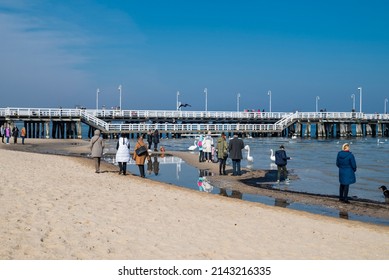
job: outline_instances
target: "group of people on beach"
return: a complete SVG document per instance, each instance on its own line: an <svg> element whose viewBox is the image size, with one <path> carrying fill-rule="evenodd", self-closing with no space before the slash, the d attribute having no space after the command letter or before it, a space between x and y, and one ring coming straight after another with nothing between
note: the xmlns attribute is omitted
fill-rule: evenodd
<svg viewBox="0 0 389 280"><path fill-rule="evenodd" d="M137 139L132 157L139 169L140 175L143 178L145 178L145 167L144 167L146 159L151 162L151 158L148 150L151 148L152 143L154 143L154 151L158 151L159 133L157 129L153 132L149 131L146 137L147 137L148 147L144 140L144 135L140 134ZM119 175L127 175L127 164L130 159L130 144L129 137L127 133L122 133L119 138L116 147L116 161L119 167ZM89 144L91 151L91 156L94 160L95 164L95 172L100 174L101 159L103 155L104 143L100 130L95 130L94 135L91 139ZM159 167L155 166L154 171L157 176Z"/></svg>
<svg viewBox="0 0 389 280"><path fill-rule="evenodd" d="M11 130L11 126L8 124L2 124L0 128L0 136L2 140L2 143L9 144L10 144L10 140L11 136L13 139L13 143L16 144L19 136L19 133L22 139L22 143L24 146L26 135L26 130L23 126L20 132L17 126L14 126ZM5 141L4 139L5 137Z"/></svg>
<svg viewBox="0 0 389 280"><path fill-rule="evenodd" d="M238 132L234 133L233 138L227 143L226 135L223 131L217 140L216 149L214 146L214 142L210 131L204 138L201 134L197 143L199 150L199 162L219 162L219 176L227 175L226 170L226 166L227 158L230 157L232 164L232 176L238 176L242 175L241 166L241 161L243 157L242 151L245 147L243 139L240 138ZM349 186L357 181L355 174L357 168L354 155L350 151L350 145L346 143L342 145L342 150L337 153L336 164L339 170L339 201L346 203L350 203L348 198ZM150 155L148 151L154 142L154 151L158 151L159 136L158 129L153 132L149 131L146 136L148 145L144 142L144 136L140 134L135 145L132 158L138 166L141 178L145 178L145 162L147 158L149 162L148 171L152 170L151 168L152 164ZM124 133L120 135L117 144L116 161L119 166L119 175L126 175L127 169L127 163L130 159L130 143L128 134ZM100 130L95 130L94 135L90 141L91 156L95 162L95 172L100 174L100 168L101 158L103 154L104 144ZM291 158L287 156L284 145L280 145L279 149L275 153L275 163L277 166L277 184L282 177L286 182L289 182L287 163ZM217 160L213 160L213 155L217 155ZM153 169L158 171L159 167ZM2 125L2 136L3 134L3 127Z"/></svg>
<svg viewBox="0 0 389 280"><path fill-rule="evenodd" d="M234 133L233 137L227 144L226 136L223 131L217 141L217 148L216 150L219 163L219 175L227 175L225 168L228 156L231 158L233 171L232 176L241 176L241 168L240 163L243 158L242 154L242 150L245 146L243 140L238 137L238 133ZM339 170L339 201L345 203L350 203L348 198L349 188L350 184L356 183L356 178L355 173L357 169L356 163L354 155L350 151L350 145L346 143L342 145L342 150L337 153L336 164ZM287 162L292 158L287 156L284 145L280 145L279 149L275 153L275 163L277 166L277 184L280 183L280 179L283 178L287 184L289 181L287 166ZM198 142L199 154L199 160L200 162L204 161L204 154L210 156L208 144L213 146L213 140L209 131L204 141L201 135Z"/></svg>

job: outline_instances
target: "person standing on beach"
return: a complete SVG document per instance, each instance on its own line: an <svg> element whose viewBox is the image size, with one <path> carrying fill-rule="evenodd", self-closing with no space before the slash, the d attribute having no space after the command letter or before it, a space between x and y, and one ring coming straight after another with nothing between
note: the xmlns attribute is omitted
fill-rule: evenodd
<svg viewBox="0 0 389 280"><path fill-rule="evenodd" d="M148 153L147 147L143 140L143 136L141 135L140 135L134 148L133 158L138 166L140 172L140 176L143 178L145 178L145 170L144 166L146 158L149 160L151 160L151 159ZM139 155L136 152L137 149L141 147L142 146L143 146L147 149L146 150L143 154Z"/></svg>
<svg viewBox="0 0 389 280"><path fill-rule="evenodd" d="M153 140L152 138L154 145L154 151L158 151L159 136L159 132L156 128L153 134Z"/></svg>
<svg viewBox="0 0 389 280"><path fill-rule="evenodd" d="M95 163L95 171L96 173L100 173L100 168L101 158L103 154L104 144L103 140L100 134L101 134L100 130L96 129L98 130L95 130L94 135L91 139L90 141L91 157L94 159Z"/></svg>
<svg viewBox="0 0 389 280"><path fill-rule="evenodd" d="M354 155L350 152L349 148L350 148L348 143L342 144L342 150L338 152L336 161L336 165L339 169L339 181L340 185L339 190L339 201L346 203L350 203L348 199L349 185L356 182L356 178L355 174L357 167Z"/></svg>
<svg viewBox="0 0 389 280"><path fill-rule="evenodd" d="M124 174L122 175L126 175L127 163L130 159L130 143L127 134L123 133L120 137L117 144L116 161L117 163L118 161L119 169L119 175Z"/></svg>
<svg viewBox="0 0 389 280"><path fill-rule="evenodd" d="M9 144L9 140L11 136L11 132L9 124L7 124L5 130L5 134L4 132L6 139L6 144Z"/></svg>
<svg viewBox="0 0 389 280"><path fill-rule="evenodd" d="M244 143L242 139L238 138L238 134L239 133L235 132L232 140L230 140L228 148L232 162L233 168L233 172L232 176L240 176L241 174L241 159L243 158L242 154L242 150L244 147Z"/></svg>
<svg viewBox="0 0 389 280"><path fill-rule="evenodd" d="M275 153L275 163L277 166L277 183L281 182L280 181L281 175L282 172L283 178L284 178L286 183L290 182L289 181L287 167L287 160L292 159L286 155L285 147L282 144L277 151Z"/></svg>
<svg viewBox="0 0 389 280"><path fill-rule="evenodd" d="M2 139L2 143L4 143L4 134L5 132L4 125L1 125L0 131L0 135Z"/></svg>
<svg viewBox="0 0 389 280"><path fill-rule="evenodd" d="M219 175L227 175L226 171L225 171L227 156L228 158L228 145L226 140L226 136L224 132L222 132L220 137L218 138L217 143L217 152L219 163Z"/></svg>
<svg viewBox="0 0 389 280"><path fill-rule="evenodd" d="M15 126L12 130L12 135L14 140L14 144L17 144L17 139L19 135L19 130L17 126Z"/></svg>
<svg viewBox="0 0 389 280"><path fill-rule="evenodd" d="M25 144L26 132L26 131L25 127L22 127L20 135L21 135L22 141L23 146Z"/></svg>
<svg viewBox="0 0 389 280"><path fill-rule="evenodd" d="M204 140L203 135L201 135L200 134L199 139L196 144L199 150L199 162L203 162L204 160L203 144Z"/></svg>
<svg viewBox="0 0 389 280"><path fill-rule="evenodd" d="M151 130L149 130L147 134L148 149L151 149L153 141L153 134Z"/></svg>
<svg viewBox="0 0 389 280"><path fill-rule="evenodd" d="M211 136L211 132L209 130L206 137L204 141L203 142L203 152L205 156L205 160L207 160L209 162L213 161L212 160L212 152L213 140Z"/></svg>

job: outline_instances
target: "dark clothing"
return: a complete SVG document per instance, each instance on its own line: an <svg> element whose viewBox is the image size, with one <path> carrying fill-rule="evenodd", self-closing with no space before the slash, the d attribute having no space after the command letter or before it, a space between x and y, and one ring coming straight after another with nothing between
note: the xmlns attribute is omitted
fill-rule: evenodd
<svg viewBox="0 0 389 280"><path fill-rule="evenodd" d="M158 149L159 137L159 133L157 129L156 129L153 134L152 139L152 140L154 144L154 151L158 151L157 147Z"/></svg>
<svg viewBox="0 0 389 280"><path fill-rule="evenodd" d="M152 149L151 148L153 141L153 135L151 132L147 134L148 149Z"/></svg>
<svg viewBox="0 0 389 280"><path fill-rule="evenodd" d="M234 136L235 137L231 140L230 141L228 146L229 154L230 158L233 160L239 159L239 160L243 159L242 152L243 147L244 149L244 144L243 140L239 138Z"/></svg>
<svg viewBox="0 0 389 280"><path fill-rule="evenodd" d="M281 148L281 149L276 151L275 154L275 163L277 166L277 180L280 181L281 175L282 174L285 180L289 181L288 176L288 172L286 167L287 165L287 160L289 160L291 158L287 156L285 150Z"/></svg>
<svg viewBox="0 0 389 280"><path fill-rule="evenodd" d="M287 160L291 159L289 158L291 157L287 157L285 150L281 149L275 152L275 164L278 166L286 166L287 164Z"/></svg>
<svg viewBox="0 0 389 280"><path fill-rule="evenodd" d="M230 140L228 148L230 157L232 161L233 169L233 176L241 175L241 167L240 163L242 158L243 158L242 153L242 149L244 148L244 144L243 140L237 137L237 135L234 135L234 139Z"/></svg>
<svg viewBox="0 0 389 280"><path fill-rule="evenodd" d="M356 181L355 173L357 169L355 158L353 154L349 151L340 151L337 156L336 165L339 169L339 183L345 185L347 185L355 183Z"/></svg>
<svg viewBox="0 0 389 280"><path fill-rule="evenodd" d="M15 126L12 130L12 135L14 139L14 144L18 143L17 142L17 139L19 135L19 129L16 127Z"/></svg>

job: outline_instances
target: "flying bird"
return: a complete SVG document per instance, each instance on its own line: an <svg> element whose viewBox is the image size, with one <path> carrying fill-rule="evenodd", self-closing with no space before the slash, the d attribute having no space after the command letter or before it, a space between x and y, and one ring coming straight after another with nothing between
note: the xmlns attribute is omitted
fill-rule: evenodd
<svg viewBox="0 0 389 280"><path fill-rule="evenodd" d="M184 104L180 104L178 108L185 107L191 107L191 105L186 103Z"/></svg>

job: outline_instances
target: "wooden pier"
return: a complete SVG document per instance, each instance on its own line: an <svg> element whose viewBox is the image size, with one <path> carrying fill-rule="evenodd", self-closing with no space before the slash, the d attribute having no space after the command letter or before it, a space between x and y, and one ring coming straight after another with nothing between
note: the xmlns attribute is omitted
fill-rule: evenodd
<svg viewBox="0 0 389 280"><path fill-rule="evenodd" d="M100 129L104 135L109 136L124 132L129 133L133 136L138 134L157 129L161 133L167 134L171 137L182 137L182 135L193 135L210 131L216 134L223 132L230 134L237 131L247 136L258 137L280 136L287 137L338 137L389 136L389 114L370 114L350 112L233 112L211 111L178 111L146 110L96 110L56 108L7 108L0 108L0 125L8 125L12 127L17 123L22 122L27 131L27 138L82 138L82 124L86 124L88 128L88 137L92 137L94 129Z"/></svg>

